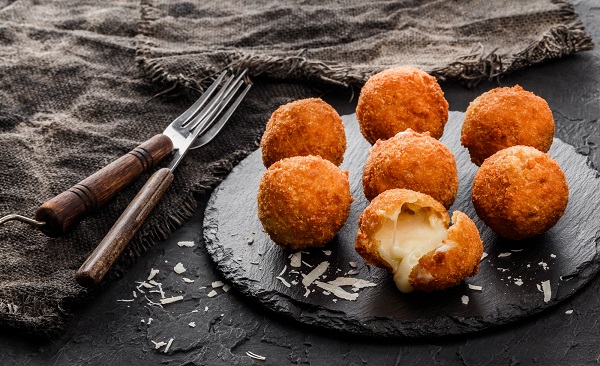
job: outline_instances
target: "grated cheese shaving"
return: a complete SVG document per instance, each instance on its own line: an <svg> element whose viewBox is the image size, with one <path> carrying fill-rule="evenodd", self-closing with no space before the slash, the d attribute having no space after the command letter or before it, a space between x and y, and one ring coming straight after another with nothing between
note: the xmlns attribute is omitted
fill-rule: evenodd
<svg viewBox="0 0 600 366"><path fill-rule="evenodd" d="M174 339L175 338L170 338L164 350L164 353L167 353L170 348L171 345Z"/></svg>
<svg viewBox="0 0 600 366"><path fill-rule="evenodd" d="M297 268L301 266L301 252L296 252L291 255L290 265Z"/></svg>
<svg viewBox="0 0 600 366"><path fill-rule="evenodd" d="M351 301L353 301L357 299L358 295L357 293L350 293L341 288L341 287L333 285L319 281L314 281L315 285L316 285L322 289L330 292L337 297L340 298Z"/></svg>
<svg viewBox="0 0 600 366"><path fill-rule="evenodd" d="M358 263L356 261L353 261L349 262L349 265L354 268L357 268L358 267Z"/></svg>
<svg viewBox="0 0 600 366"><path fill-rule="evenodd" d="M154 269L152 268L147 279L149 281L153 279L156 275L157 273L158 275L159 271L158 269Z"/></svg>
<svg viewBox="0 0 600 366"><path fill-rule="evenodd" d="M184 277L182 278L183 282L187 283L191 283L195 282L194 280Z"/></svg>
<svg viewBox="0 0 600 366"><path fill-rule="evenodd" d="M154 345L156 350L157 349L158 349L162 347L163 346L167 345L167 343L163 341L159 342L151 341Z"/></svg>
<svg viewBox="0 0 600 366"><path fill-rule="evenodd" d="M545 270L548 270L549 268L547 264L548 263L546 263L542 261L537 264L543 267L542 268Z"/></svg>
<svg viewBox="0 0 600 366"><path fill-rule="evenodd" d="M557 256L554 254L550 254L551 259L552 258L556 258Z"/></svg>
<svg viewBox="0 0 600 366"><path fill-rule="evenodd" d="M523 280L520 278L516 278L514 282L517 286L521 286L523 284Z"/></svg>
<svg viewBox="0 0 600 366"><path fill-rule="evenodd" d="M183 296L179 295L181 296L177 296L166 298L164 298L160 300L160 303L164 305L167 304L173 303L174 302L181 301L183 298Z"/></svg>
<svg viewBox="0 0 600 366"><path fill-rule="evenodd" d="M550 301L551 297L551 289L550 282L548 279L547 281L543 281L541 284L541 286L544 296L544 301L545 303Z"/></svg>
<svg viewBox="0 0 600 366"><path fill-rule="evenodd" d="M132 302L135 300L133 299L118 299L115 301L120 302ZM10 308L10 303L9 306Z"/></svg>
<svg viewBox="0 0 600 366"><path fill-rule="evenodd" d="M223 289L224 292L228 292L232 287L228 284L225 284L222 289Z"/></svg>
<svg viewBox="0 0 600 366"><path fill-rule="evenodd" d="M475 285L471 284L468 284L468 287L473 290L480 291L482 291L482 286Z"/></svg>
<svg viewBox="0 0 600 366"><path fill-rule="evenodd" d="M209 310L208 306L205 306L204 311L205 312L207 312Z"/></svg>
<svg viewBox="0 0 600 366"><path fill-rule="evenodd" d="M178 262L174 268L173 267L174 272L178 274L182 274L182 273L186 272L186 270L182 263L180 261L179 264Z"/></svg>
<svg viewBox="0 0 600 366"><path fill-rule="evenodd" d="M573 310L569 310L565 311L565 314L569 315L573 313Z"/></svg>
<svg viewBox="0 0 600 366"><path fill-rule="evenodd" d="M210 299L211 298L217 295L217 292L215 290L211 290L207 295Z"/></svg>
<svg viewBox="0 0 600 366"><path fill-rule="evenodd" d="M365 280L351 277L339 277L327 283L337 286L351 286L354 288L359 289L367 287L373 287L377 286L376 284Z"/></svg>
<svg viewBox="0 0 600 366"><path fill-rule="evenodd" d="M311 292L310 289L307 288L305 292L304 297L308 297L308 296L310 293Z"/></svg>
<svg viewBox="0 0 600 366"><path fill-rule="evenodd" d="M287 269L287 265L284 265L284 267L280 273L279 272L278 276L282 276L286 271Z"/></svg>
<svg viewBox="0 0 600 366"><path fill-rule="evenodd" d="M323 250L323 252L326 256L330 256L332 252L331 250Z"/></svg>
<svg viewBox="0 0 600 366"><path fill-rule="evenodd" d="M489 253L483 252L481 257L480 260L482 260L488 256L488 254Z"/></svg>
<svg viewBox="0 0 600 366"><path fill-rule="evenodd" d="M461 302L465 305L467 305L469 302L469 297L465 295L464 294L461 298Z"/></svg>
<svg viewBox="0 0 600 366"><path fill-rule="evenodd" d="M314 267L308 263L304 261L302 261L302 265L303 264L308 267L310 268Z"/></svg>
<svg viewBox="0 0 600 366"><path fill-rule="evenodd" d="M222 281L215 281L213 282L212 282L211 286L213 289L222 287L226 284Z"/></svg>
<svg viewBox="0 0 600 366"><path fill-rule="evenodd" d="M498 258L508 257L513 253L507 252L503 252L505 253L500 253L498 256Z"/></svg>
<svg viewBox="0 0 600 366"><path fill-rule="evenodd" d="M306 287L307 287L311 284L325 272L329 266L329 262L327 261L323 261L325 262L322 262L314 269L302 279L302 284Z"/></svg>
<svg viewBox="0 0 600 366"><path fill-rule="evenodd" d="M193 328L197 325L196 324L195 322L190 322L188 325Z"/></svg>
<svg viewBox="0 0 600 366"><path fill-rule="evenodd" d="M181 241L176 244L181 247L193 247L195 245L194 241Z"/></svg>
<svg viewBox="0 0 600 366"><path fill-rule="evenodd" d="M289 283L283 278L279 276L278 276L275 278L282 282L285 286L289 288L291 287L290 283Z"/></svg>
<svg viewBox="0 0 600 366"><path fill-rule="evenodd" d="M266 360L266 357L259 355L249 351L248 352L247 350L246 355L253 359L260 360L262 361Z"/></svg>

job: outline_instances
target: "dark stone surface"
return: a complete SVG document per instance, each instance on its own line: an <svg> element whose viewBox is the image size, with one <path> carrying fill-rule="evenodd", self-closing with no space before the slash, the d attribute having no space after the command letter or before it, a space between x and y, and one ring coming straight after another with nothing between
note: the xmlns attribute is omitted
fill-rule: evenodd
<svg viewBox="0 0 600 366"><path fill-rule="evenodd" d="M539 312L568 298L595 276L600 265L600 254L596 251L600 237L600 210L595 206L600 200L600 175L586 164L587 158L577 153L573 147L556 138L549 153L563 169L569 184L570 196L567 210L557 225L542 235L528 240L510 241L496 235L477 217L471 201L471 185L478 167L471 162L467 150L460 145L460 134L464 113L451 112L441 141L454 153L459 174L459 188L457 198L449 211L450 217L454 210L462 211L474 220L479 230L487 256L481 263L479 273L455 288L429 294L420 293L402 294L396 289L391 275L384 270L367 265L354 250L354 242L358 228L358 218L368 203L362 191L362 172L370 145L361 135L355 115L344 116L348 146L341 169L348 170L353 202L348 220L336 237L323 248L315 248L299 253L304 263L292 268L290 256L297 251L279 249L263 231L257 215L256 198L260 178L265 171L259 149L240 163L213 193L205 212L204 231L206 248L224 277L245 295L256 299L272 310L304 323L355 334L389 337L399 336L416 337L461 334L515 321ZM341 299L313 284L306 287L302 284L302 278L323 262L327 262L328 268L318 281L328 282L338 277L356 277L378 285L354 292L349 285L343 289L359 296L354 300ZM549 281L552 295L549 301L544 301L544 294L540 290L542 281ZM483 286L482 291L468 289L467 284ZM462 296L468 296L468 304L462 304Z"/></svg>
<svg viewBox="0 0 600 366"><path fill-rule="evenodd" d="M346 334L303 325L265 309L263 305L251 301L234 289L226 293L218 289L218 295L212 298L206 297L210 289L200 288L222 278L204 248L202 226L205 203L201 203L197 214L168 240L157 245L138 260L122 279L108 284L89 305L76 309L70 326L63 335L49 342L23 338L5 331L0 334L0 365L290 365L587 365L600 363L600 280L598 276L566 300L537 314L512 323L465 335L419 339L385 339ZM494 82L481 83L471 90L455 83L441 83L452 111L464 111L470 101L483 92L499 85L508 86L518 84L546 99L553 111L557 128L555 136L589 157L591 163L600 168L600 48L535 67ZM161 308L148 305L143 296L127 303L117 299L131 299L138 281L146 279L151 268L161 269L157 279L162 282L168 295L183 294L184 300ZM600 38L600 7L596 0L573 1L588 31L597 43ZM356 95L344 90L333 90L323 96L335 105L340 114L352 114ZM152 341L169 340L172 336L174 340L168 354L154 348ZM180 276L171 271L177 262L182 262L189 271ZM176 243L181 240L197 240L195 248L180 248ZM247 350L267 357L266 361L254 361L244 354ZM181 279L183 275L196 281L186 285ZM159 294L147 293L150 298L156 300ZM197 322L195 329L188 326L191 321ZM150 316L155 320L150 325L146 323Z"/></svg>

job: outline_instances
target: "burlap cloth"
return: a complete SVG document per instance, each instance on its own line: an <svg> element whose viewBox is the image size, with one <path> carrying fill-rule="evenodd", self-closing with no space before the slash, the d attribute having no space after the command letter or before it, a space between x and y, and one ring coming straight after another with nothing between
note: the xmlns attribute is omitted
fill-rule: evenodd
<svg viewBox="0 0 600 366"><path fill-rule="evenodd" d="M522 1L452 0L420 1L292 1L141 1L52 1L0 1L0 216L16 212L30 217L41 203L66 189L155 134L191 103L219 70L247 68L255 84L246 100L214 143L191 153L176 172L175 182L125 252L111 278L123 270L148 247L165 237L191 215L198 199L204 198L234 165L256 148L266 121L276 107L297 98L316 96L321 86L335 84L358 88L372 73L395 65L412 64L443 78L459 78L471 83L593 47L571 6L561 1L541 0ZM0 228L0 327L51 337L65 327L71 306L94 295L76 284L74 273L143 184L142 179L62 238L51 239L23 223L11 222Z"/></svg>

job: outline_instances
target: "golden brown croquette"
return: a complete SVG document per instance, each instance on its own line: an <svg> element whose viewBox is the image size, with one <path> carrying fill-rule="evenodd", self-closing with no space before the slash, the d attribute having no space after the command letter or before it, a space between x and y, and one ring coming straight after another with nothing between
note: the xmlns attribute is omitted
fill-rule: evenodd
<svg viewBox="0 0 600 366"><path fill-rule="evenodd" d="M267 168L277 161L287 157L313 155L320 156L338 166L342 163L346 147L346 138L342 119L332 106L318 98L297 100L281 106L274 112L267 123L260 145L262 150L263 163Z"/></svg>
<svg viewBox="0 0 600 366"><path fill-rule="evenodd" d="M261 178L257 197L258 209L258 216L265 230L272 240L283 248L299 249L323 246L332 239L345 223L349 214L352 200L347 171L343 171L329 161L317 156L297 156L283 159L271 165Z"/></svg>
<svg viewBox="0 0 600 366"><path fill-rule="evenodd" d="M478 216L495 232L504 237L515 240L525 239L542 233L554 226L563 214L567 206L569 191L565 175L556 161L552 159L549 155L529 146L515 146L499 151L484 161L473 179L472 200Z"/></svg>
<svg viewBox="0 0 600 366"><path fill-rule="evenodd" d="M464 214L456 210L453 216L454 225L448 230L449 216L443 205L428 195L407 189L390 189L377 196L362 213L359 219L359 228L355 243L355 249L367 263L393 271L395 284L401 292L410 292L414 290L431 291L444 289L456 285L468 277L476 274L483 250L483 246L476 225Z"/></svg>
<svg viewBox="0 0 600 366"><path fill-rule="evenodd" d="M384 191L393 188L402 188L409 189L430 195L447 208L451 206L456 197L458 186L458 174L454 156L450 150L439 141L430 136L428 132L421 134L408 129L387 140L380 140L371 147L363 172L362 180L365 197L370 201Z"/></svg>
<svg viewBox="0 0 600 366"><path fill-rule="evenodd" d="M482 94L470 103L466 111L462 128L461 139L462 145L468 149L473 163L480 166L484 160L498 151L508 147L519 145L531 146L543 152L547 152L552 144L554 132L554 122L551 110L544 99L516 85L517 86L497 88Z"/></svg>
<svg viewBox="0 0 600 366"><path fill-rule="evenodd" d="M434 77L419 69L407 65L382 71L372 76L362 88L358 101L356 112L361 131L366 140L373 144L379 139L383 140L388 139L409 128L417 132L430 132L431 136L438 139L442 136L444 128L448 118L448 103L444 97L443 91Z"/></svg>

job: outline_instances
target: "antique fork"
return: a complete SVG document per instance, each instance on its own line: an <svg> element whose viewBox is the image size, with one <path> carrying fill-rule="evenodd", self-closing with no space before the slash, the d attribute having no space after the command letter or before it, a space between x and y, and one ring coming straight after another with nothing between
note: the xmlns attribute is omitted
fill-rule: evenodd
<svg viewBox="0 0 600 366"><path fill-rule="evenodd" d="M221 88L217 90L226 73L221 74L197 102L169 125L163 133L173 142L174 150L174 156L167 166L157 171L151 176L97 247L76 273L76 281L84 287L92 287L100 282L170 185L174 178L173 173L188 150L205 145L214 138L237 107L251 87L249 83L231 105L217 121L216 119L226 107L243 84L244 71L236 78L230 78L226 80Z"/></svg>
<svg viewBox="0 0 600 366"><path fill-rule="evenodd" d="M160 134L154 136L126 154L57 196L43 203L36 211L34 220L14 213L0 218L0 224L13 220L22 221L37 227L48 236L57 236L62 235L89 213L97 209L128 185L139 178L144 172L154 167L163 159L173 153L173 158L167 166L157 171L151 176L102 241L77 272L76 279L81 285L90 287L99 283L172 182L174 171L188 150L200 147L211 141L219 132L238 106L250 88L251 83L242 88L245 71L236 77L223 72L193 105L178 117Z"/></svg>

